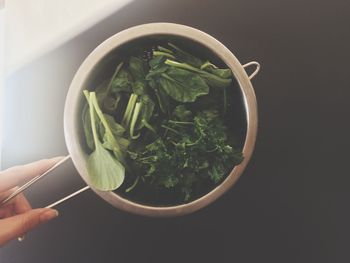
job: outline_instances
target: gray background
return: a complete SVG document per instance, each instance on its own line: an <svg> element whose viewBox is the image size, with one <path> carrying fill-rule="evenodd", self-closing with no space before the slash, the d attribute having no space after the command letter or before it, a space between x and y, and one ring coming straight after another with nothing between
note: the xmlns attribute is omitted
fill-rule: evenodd
<svg viewBox="0 0 350 263"><path fill-rule="evenodd" d="M135 216L114 209L89 191L59 207L60 218L30 233L24 243L13 242L0 249L0 261L5 263L70 262L191 262L284 262L330 262L335 263L350 262L349 241L350 234L348 149L350 145L349 103L350 17L350 2L346 0L321 1L317 0L305 0L283 1L279 0L193 1L138 0L134 2L53 52L41 58L9 78L6 84L6 132L2 163L4 168L45 157L66 154L62 124L64 99L72 77L83 60L95 46L111 35L131 26L148 22L175 22L189 25L205 31L220 40L244 63L253 60L261 62L262 70L253 82L259 105L259 132L255 153L246 171L234 188L212 205L192 215L173 219L154 219ZM42 206L84 185L71 165L68 163L27 193L34 206Z"/></svg>

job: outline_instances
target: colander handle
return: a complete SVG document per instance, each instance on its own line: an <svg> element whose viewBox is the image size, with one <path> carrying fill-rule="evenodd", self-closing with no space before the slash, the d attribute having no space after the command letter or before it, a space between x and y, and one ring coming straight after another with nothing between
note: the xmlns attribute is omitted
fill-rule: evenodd
<svg viewBox="0 0 350 263"><path fill-rule="evenodd" d="M255 69L248 77L250 80L254 78L260 70L260 66L261 67L259 63L255 61L250 61L252 62L249 62L243 65L243 68L246 69L248 67L253 66L257 67Z"/></svg>

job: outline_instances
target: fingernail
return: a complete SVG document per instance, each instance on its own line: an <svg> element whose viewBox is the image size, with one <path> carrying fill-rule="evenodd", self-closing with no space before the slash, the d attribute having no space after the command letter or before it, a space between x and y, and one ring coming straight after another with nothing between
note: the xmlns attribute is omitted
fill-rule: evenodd
<svg viewBox="0 0 350 263"><path fill-rule="evenodd" d="M46 222L58 216L58 211L53 209L49 209L51 210L48 210L44 212L40 215L40 219L42 222Z"/></svg>

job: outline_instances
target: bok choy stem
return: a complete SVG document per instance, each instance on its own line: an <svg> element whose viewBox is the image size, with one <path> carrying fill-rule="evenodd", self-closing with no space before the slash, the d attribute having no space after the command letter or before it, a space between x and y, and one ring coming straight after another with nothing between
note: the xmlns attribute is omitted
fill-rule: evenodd
<svg viewBox="0 0 350 263"><path fill-rule="evenodd" d="M135 105L138 97L139 96L133 93L132 93L130 97L124 114L122 122L123 123L125 124L125 128L129 127L129 125L132 115L134 108Z"/></svg>

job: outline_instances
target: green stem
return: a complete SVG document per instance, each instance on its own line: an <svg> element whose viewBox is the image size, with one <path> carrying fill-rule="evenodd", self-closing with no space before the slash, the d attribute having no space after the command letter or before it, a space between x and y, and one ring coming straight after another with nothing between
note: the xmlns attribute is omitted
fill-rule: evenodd
<svg viewBox="0 0 350 263"><path fill-rule="evenodd" d="M208 61L205 62L205 63L201 65L200 69L203 70L208 67L212 66L214 68L218 68L216 66Z"/></svg>
<svg viewBox="0 0 350 263"><path fill-rule="evenodd" d="M121 97L122 96L118 95L115 102L114 107L114 109L117 109L118 105L120 101Z"/></svg>
<svg viewBox="0 0 350 263"><path fill-rule="evenodd" d="M153 51L153 56L163 56L173 59L174 59L176 58L172 55L168 53L160 51Z"/></svg>
<svg viewBox="0 0 350 263"><path fill-rule="evenodd" d="M207 151L209 153L216 151L218 148L218 146L216 146L212 149Z"/></svg>
<svg viewBox="0 0 350 263"><path fill-rule="evenodd" d="M173 44L169 42L168 44L167 42L168 46L169 46L178 51L185 53L185 52L178 47Z"/></svg>
<svg viewBox="0 0 350 263"><path fill-rule="evenodd" d="M95 112L93 103L91 99L91 94L88 93L88 91L84 92L85 96L87 96L87 98L89 106L90 116L92 131L95 145L95 149L97 148L97 144L101 143L100 142L98 138L95 122Z"/></svg>
<svg viewBox="0 0 350 263"><path fill-rule="evenodd" d="M161 46L159 46L157 47L159 51L165 52L167 53L174 54L172 53L174 52L169 49L165 48Z"/></svg>
<svg viewBox="0 0 350 263"><path fill-rule="evenodd" d="M134 131L137 120L142 107L142 103L141 102L137 102L134 108L133 115L131 120L130 129L130 136L132 139L136 139L140 136L140 132L138 135L134 135Z"/></svg>
<svg viewBox="0 0 350 263"><path fill-rule="evenodd" d="M208 67L213 66L215 66L208 61L206 61L201 67L202 71L203 70Z"/></svg>
<svg viewBox="0 0 350 263"><path fill-rule="evenodd" d="M152 127L152 125L148 123L145 119L141 119L143 120L141 121L144 125L144 126L154 133L157 134L156 130Z"/></svg>
<svg viewBox="0 0 350 263"><path fill-rule="evenodd" d="M140 176L138 176L134 182L130 187L125 190L125 192L129 192L135 188L138 183Z"/></svg>
<svg viewBox="0 0 350 263"><path fill-rule="evenodd" d="M186 144L186 146L193 146L199 143L202 138L202 135L200 135L200 136L196 141L192 143Z"/></svg>
<svg viewBox="0 0 350 263"><path fill-rule="evenodd" d="M88 104L89 104L90 94L91 93L87 90L83 90L83 94L84 94Z"/></svg>
<svg viewBox="0 0 350 263"><path fill-rule="evenodd" d="M122 123L124 123L126 128L129 126L130 121L135 104L138 97L139 96L133 93L132 93L130 97L123 117Z"/></svg>
<svg viewBox="0 0 350 263"><path fill-rule="evenodd" d="M106 133L108 133L109 137L113 140L113 144L117 146L113 148L113 150L116 154L119 160L123 162L124 164L124 160L123 155L121 151L121 148L119 144L116 140L103 114L103 113L100 108L97 101L96 94L95 92L90 92L90 100L95 110L105 129Z"/></svg>
<svg viewBox="0 0 350 263"><path fill-rule="evenodd" d="M167 59L165 62L165 64L175 67L185 69L199 73L203 73L203 71L188 64L184 63L182 63L175 61ZM206 73L205 71L204 73Z"/></svg>
<svg viewBox="0 0 350 263"><path fill-rule="evenodd" d="M107 87L106 94L108 94L111 87L114 79L119 72L123 65L123 62L121 62L117 67L114 73L111 78L109 83Z"/></svg>
<svg viewBox="0 0 350 263"><path fill-rule="evenodd" d="M220 83L221 86L227 86L232 82L231 78L226 79L219 77L214 74L204 71L185 63L182 63L175 61L167 59L164 63L170 66L171 66L192 71L197 73L201 75L201 76L209 81L210 80L214 80L216 84Z"/></svg>
<svg viewBox="0 0 350 263"><path fill-rule="evenodd" d="M175 79L174 79L165 73L161 73L161 76L164 78L173 82L179 82Z"/></svg>
<svg viewBox="0 0 350 263"><path fill-rule="evenodd" d="M144 157L139 159L140 161L144 161L152 158L157 158L157 156L156 155L152 155L150 156Z"/></svg>
<svg viewBox="0 0 350 263"><path fill-rule="evenodd" d="M179 124L188 125L194 125L194 123L192 122L176 121L172 120L168 120L169 123Z"/></svg>
<svg viewBox="0 0 350 263"><path fill-rule="evenodd" d="M171 131L179 135L181 135L180 132L179 132L176 130L172 128L165 125L162 125L160 126L167 130Z"/></svg>
<svg viewBox="0 0 350 263"><path fill-rule="evenodd" d="M106 131L110 136L114 137L114 136L103 114L103 113L100 108L97 101L96 93L94 92L90 92L90 100L92 103L98 116L102 123Z"/></svg>

